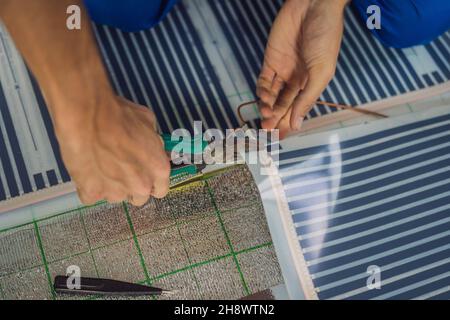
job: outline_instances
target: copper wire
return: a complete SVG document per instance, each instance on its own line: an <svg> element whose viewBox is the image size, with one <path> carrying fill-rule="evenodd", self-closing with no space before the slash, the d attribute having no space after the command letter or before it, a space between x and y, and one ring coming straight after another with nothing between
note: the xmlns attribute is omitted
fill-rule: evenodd
<svg viewBox="0 0 450 320"><path fill-rule="evenodd" d="M246 102L245 102L241 104L237 107L237 114L239 119L241 123L241 124L245 124L246 122L243 117L241 109L246 106L250 105L255 104L260 101L258 99L250 101Z"/></svg>
<svg viewBox="0 0 450 320"><path fill-rule="evenodd" d="M384 114L369 110L360 108L356 108L352 106L348 105L347 105L332 103L324 101L316 101L317 106L318 105L324 105L341 109L354 111L357 112L382 118L388 118L388 116Z"/></svg>
<svg viewBox="0 0 450 320"><path fill-rule="evenodd" d="M318 105L324 105L335 108L357 112L364 114L382 118L388 118L388 116L378 112L372 111L366 109L356 108L352 106L349 105L339 104L323 101L316 101L317 106ZM237 107L237 113L238 117L242 124L246 123L242 115L242 108L249 105L255 104L259 102L259 98L251 101L245 102L241 104Z"/></svg>

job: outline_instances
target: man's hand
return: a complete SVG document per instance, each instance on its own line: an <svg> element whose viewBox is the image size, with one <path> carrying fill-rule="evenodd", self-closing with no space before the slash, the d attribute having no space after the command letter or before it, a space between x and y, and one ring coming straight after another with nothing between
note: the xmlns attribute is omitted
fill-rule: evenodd
<svg viewBox="0 0 450 320"><path fill-rule="evenodd" d="M150 195L160 198L168 193L170 168L169 160L164 150L162 140L156 132L155 116L149 109L118 97L113 97L96 106L96 112L93 118L88 118L85 124L72 130L68 127L57 132L63 158L67 168L73 180L76 184L80 199L86 204L94 203L105 198L108 202L116 202L128 200L135 205L143 205L148 199Z"/></svg>
<svg viewBox="0 0 450 320"><path fill-rule="evenodd" d="M168 192L170 165L163 147L162 140L156 132L155 117L148 109L116 96L110 84L92 33L90 20L83 6L82 0L0 0L1 9L0 16L8 28L22 54L38 80L49 108L65 165L77 186L80 199L86 204L105 199L111 202L116 202L127 199L135 205L143 205L149 196L162 197ZM69 30L66 26L66 8L71 5L78 5L81 9L81 29Z"/></svg>
<svg viewBox="0 0 450 320"><path fill-rule="evenodd" d="M304 117L325 88L334 75L336 64L343 32L343 10L348 0L287 0L281 9L273 24L269 37L265 53L264 63L257 83L257 94L261 99L260 110L264 119L262 123L263 128L270 129L276 128L280 129L280 137L284 137L293 130L299 130Z"/></svg>

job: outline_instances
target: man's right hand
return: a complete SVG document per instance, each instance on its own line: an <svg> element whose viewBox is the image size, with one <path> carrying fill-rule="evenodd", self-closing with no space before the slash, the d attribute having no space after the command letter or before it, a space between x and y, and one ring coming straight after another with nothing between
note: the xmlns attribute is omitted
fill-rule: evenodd
<svg viewBox="0 0 450 320"><path fill-rule="evenodd" d="M8 28L22 54L38 80L52 118L64 162L78 189L79 196L83 203L88 204L104 199L110 202L127 200L136 205L143 205L150 196L163 197L168 191L170 168L169 160L164 150L162 140L156 132L155 116L149 109L116 96L110 84L92 33L90 20L83 6L82 0L0 0L0 17ZM81 8L81 29L70 30L66 27L67 7L74 4Z"/></svg>
<svg viewBox="0 0 450 320"><path fill-rule="evenodd" d="M156 131L155 115L147 108L136 104L122 98L114 96L96 106L96 112L87 117L82 123L78 122L76 127L70 128L71 120L68 121L69 125L62 130L56 129L64 162L73 180L76 184L79 196L83 203L90 204L105 199L109 202L117 202L128 200L135 205L142 205L148 200L149 196L162 197L168 193L170 168L169 160L164 150L162 140Z"/></svg>

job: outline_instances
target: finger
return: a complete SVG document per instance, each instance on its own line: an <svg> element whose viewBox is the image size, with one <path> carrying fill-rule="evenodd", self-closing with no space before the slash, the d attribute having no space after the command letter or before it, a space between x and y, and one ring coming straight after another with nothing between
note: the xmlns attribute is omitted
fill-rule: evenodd
<svg viewBox="0 0 450 320"><path fill-rule="evenodd" d="M294 131L298 131L300 130L305 118L314 105L314 101L313 103L302 107L301 111L295 116L293 116L293 111L292 112L291 116L288 120L289 120L289 124L292 130ZM293 110L294 110L297 103L295 100L292 109Z"/></svg>
<svg viewBox="0 0 450 320"><path fill-rule="evenodd" d="M290 120L292 112L292 108L293 107L289 108L285 115L283 116L277 124L277 128L279 131L279 139L283 139L290 135L295 133L299 131L293 130L290 125Z"/></svg>
<svg viewBox="0 0 450 320"><path fill-rule="evenodd" d="M126 187L126 191L129 193L127 198L130 203L136 206L141 206L146 203L151 194L153 185L152 180L149 175L145 175L143 174L139 175L135 173L133 168L130 168L129 173L127 178L125 182Z"/></svg>
<svg viewBox="0 0 450 320"><path fill-rule="evenodd" d="M122 182L128 194L137 195L135 194L142 195L150 195L152 187L152 180L151 175L144 171L140 172L136 171L136 166L141 167L145 167L137 162L134 167L133 163L123 168L122 174L123 180Z"/></svg>
<svg viewBox="0 0 450 320"><path fill-rule="evenodd" d="M264 64L262 68L259 76L257 82L256 91L256 95L264 102L269 99L270 99L271 93L271 89L274 77L275 77L275 72L265 64Z"/></svg>
<svg viewBox="0 0 450 320"><path fill-rule="evenodd" d="M272 109L277 97L270 91L270 89L265 88L260 88L259 90L259 94L257 95L259 98L259 100L258 105L261 107L259 108L266 107Z"/></svg>
<svg viewBox="0 0 450 320"><path fill-rule="evenodd" d="M80 200L83 204L88 205L94 204L99 201L103 199L102 192L103 189L100 184L89 183L87 184L81 185L77 185L77 190L78 196Z"/></svg>
<svg viewBox="0 0 450 320"><path fill-rule="evenodd" d="M128 197L128 200L132 205L137 206L141 206L145 204L148 200L149 198L149 194L147 195L143 195L135 194Z"/></svg>
<svg viewBox="0 0 450 320"><path fill-rule="evenodd" d="M152 196L159 199L165 197L169 191L169 183L165 181L160 180L160 181L155 182L154 186L151 193Z"/></svg>
<svg viewBox="0 0 450 320"><path fill-rule="evenodd" d="M77 188L77 190L78 196L83 205L91 205L103 199L98 195L96 195L89 193L85 192L82 190Z"/></svg>
<svg viewBox="0 0 450 320"><path fill-rule="evenodd" d="M128 199L128 197L125 191L126 190L110 190L106 193L105 198L105 200L109 203L119 203Z"/></svg>
<svg viewBox="0 0 450 320"><path fill-rule="evenodd" d="M305 87L295 99L293 103L292 110L292 114L290 120L290 125L292 129L298 130L301 124L302 120L306 115L332 78L334 70L327 67L316 67L309 71L309 76Z"/></svg>
<svg viewBox="0 0 450 320"><path fill-rule="evenodd" d="M278 96L279 93L284 86L285 85L285 81L277 74L274 78L272 84L271 90L275 96Z"/></svg>
<svg viewBox="0 0 450 320"><path fill-rule="evenodd" d="M259 107L259 110L263 119L271 118L273 115L273 109L269 106L267 105L263 105Z"/></svg>
<svg viewBox="0 0 450 320"><path fill-rule="evenodd" d="M104 183L105 187L104 194L104 199L110 203L118 203L127 200L129 192L127 189L127 187L120 182L112 179L107 179Z"/></svg>
<svg viewBox="0 0 450 320"><path fill-rule="evenodd" d="M261 121L261 125L262 129L270 130L273 129L277 128L277 126L280 120L280 118L276 117L273 114L273 116L266 118Z"/></svg>
<svg viewBox="0 0 450 320"><path fill-rule="evenodd" d="M267 115L266 117L272 116L271 115L271 110L272 110L280 92L284 87L285 86L285 82L280 76L276 75L274 77L270 88L270 92L267 92L267 89L261 89L261 95L262 97L259 104L260 106L261 113Z"/></svg>
<svg viewBox="0 0 450 320"><path fill-rule="evenodd" d="M167 194L169 190L170 176L170 163L168 158L165 155L163 158L152 166L152 189L149 195L159 198L163 197Z"/></svg>
<svg viewBox="0 0 450 320"><path fill-rule="evenodd" d="M299 94L300 88L299 86L290 84L287 84L280 93L274 105L274 116L279 120L286 114L289 108L292 104L297 95Z"/></svg>

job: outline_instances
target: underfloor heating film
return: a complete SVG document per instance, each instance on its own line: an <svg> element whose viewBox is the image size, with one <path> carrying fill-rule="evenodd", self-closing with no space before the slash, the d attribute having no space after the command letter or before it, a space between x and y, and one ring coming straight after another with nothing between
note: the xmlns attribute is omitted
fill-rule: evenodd
<svg viewBox="0 0 450 320"><path fill-rule="evenodd" d="M201 120L204 129L213 128L225 129L238 127L239 123L236 114L236 106L245 101L252 100L255 84L263 57L263 51L271 23L281 5L281 0L236 1L194 0L190 1L180 1L162 22L152 29L134 33L128 33L109 27L98 25L93 27L97 42L112 83L117 93L140 104L151 106L156 115L161 132L168 133L177 128L191 129L194 120ZM71 181L62 161L50 117L42 95L36 82L29 73L5 28L0 27L0 201ZM450 37L448 32L428 45L402 50L383 48L360 24L359 19L350 7L346 13L344 37L335 78L324 92L321 99L328 101L356 105L434 86L450 79ZM326 106L315 106L308 117L314 117L336 111ZM248 119L257 118L257 113L254 108L248 108ZM256 121L250 125L258 126Z"/></svg>
<svg viewBox="0 0 450 320"><path fill-rule="evenodd" d="M309 143L296 146L285 143L280 155L279 171L289 209L298 247L306 263L308 273L319 299L450 299L450 107L444 107L437 112L432 110L423 115L411 115L397 119L381 120L373 124L354 128L342 129L327 135L308 136ZM379 274L380 288L367 287L369 275Z"/></svg>
<svg viewBox="0 0 450 320"><path fill-rule="evenodd" d="M160 297L162 299L236 299L282 283L282 277L271 240L257 188L246 168L242 166L179 190L172 190L165 199L152 199L142 207L120 204L113 205L103 204L71 210L23 225L5 229L0 226L0 299L93 299L99 297L87 296L68 296L56 294L50 289L55 275L65 275L68 266L78 266L82 276L110 278L124 281L147 284L175 291L173 295Z"/></svg>

